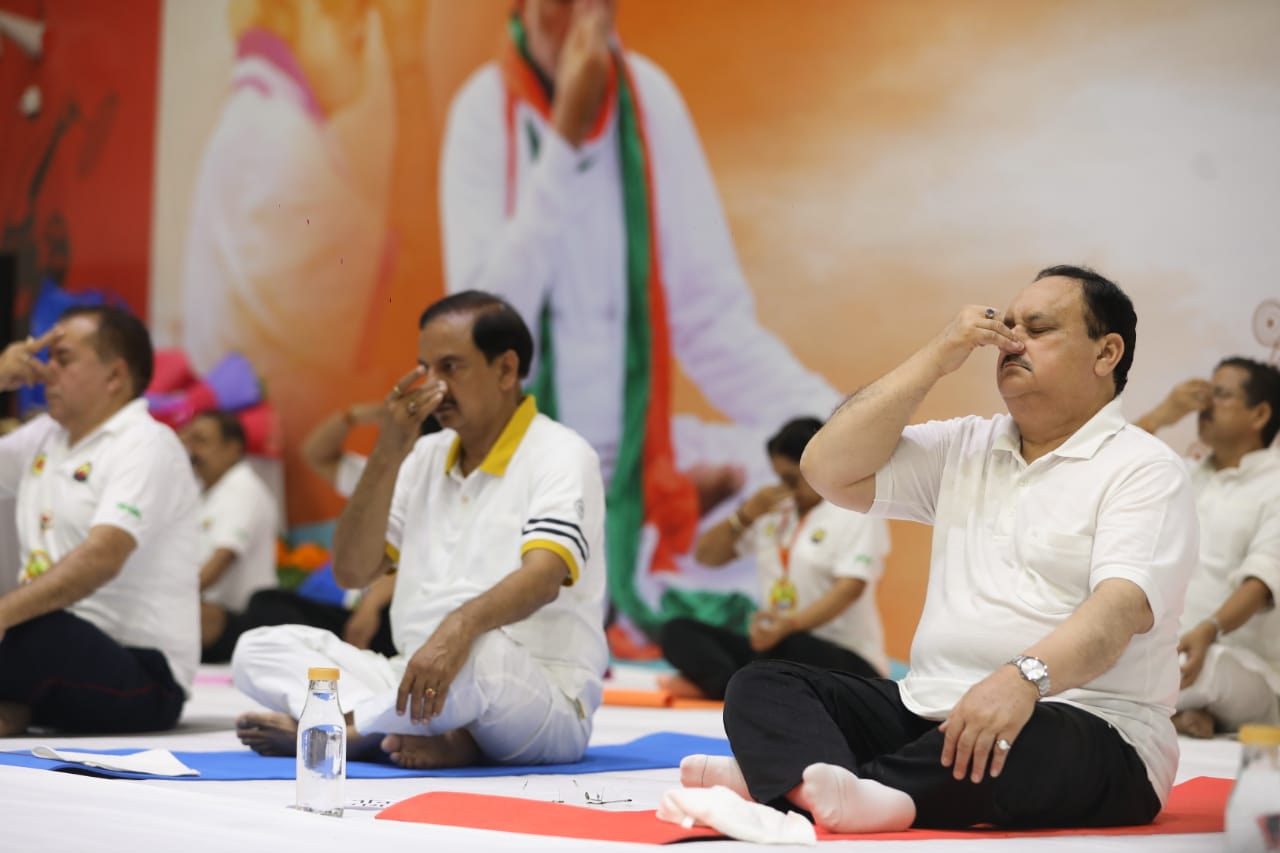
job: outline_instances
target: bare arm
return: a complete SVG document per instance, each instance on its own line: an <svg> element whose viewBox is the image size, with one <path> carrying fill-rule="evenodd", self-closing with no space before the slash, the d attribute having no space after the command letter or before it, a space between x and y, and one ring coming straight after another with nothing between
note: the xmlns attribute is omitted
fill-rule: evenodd
<svg viewBox="0 0 1280 853"><path fill-rule="evenodd" d="M410 707L413 722L421 722L437 715L443 710L450 685L464 664L476 638L488 631L526 619L557 597L561 588L571 577L570 568L558 554L542 548L533 548L524 554L520 567L488 590L450 613L426 642L410 659L397 695L397 712L402 714Z"/></svg>
<svg viewBox="0 0 1280 853"><path fill-rule="evenodd" d="M1202 379L1189 379L1174 387L1160 404L1137 420L1134 424L1148 432L1153 433L1162 428L1176 423L1189 413L1200 411L1211 405L1212 388L1209 382Z"/></svg>
<svg viewBox="0 0 1280 853"><path fill-rule="evenodd" d="M367 649L381 625L382 611L392 600L395 583L395 573L384 573L367 588L345 623L342 634L344 641L359 648ZM384 557L384 569L389 566L389 560Z"/></svg>
<svg viewBox="0 0 1280 853"><path fill-rule="evenodd" d="M302 458L311 470L331 484L335 484L343 452L343 445L351 429L358 424L376 422L381 413L382 408L380 403L361 403L353 405L345 410L331 414L308 433L301 447Z"/></svg>
<svg viewBox="0 0 1280 853"><path fill-rule="evenodd" d="M1144 591L1131 581L1112 578L1099 583L1090 596L1051 633L1022 653L1042 659L1049 670L1051 695L1086 684L1115 665L1133 636L1150 630L1155 619ZM992 748L998 739L1014 742L1040 699L1036 686L1023 678L1014 666L1004 665L968 691L939 728L946 734L942 755L943 766L952 766L954 778L961 779L968 771L973 782L981 782L990 756L990 772L993 777L1000 775L1008 752Z"/></svg>
<svg viewBox="0 0 1280 853"><path fill-rule="evenodd" d="M422 201L430 196L435 165L432 159L423 155L434 143L434 130L430 112L431 84L426 67L425 37L427 5L419 0L377 0L392 79L395 135L392 156L392 177L388 194L388 225L396 240L395 283L415 287L435 271L430 242L421 238L435 227L429 208Z"/></svg>
<svg viewBox="0 0 1280 853"><path fill-rule="evenodd" d="M801 473L817 492L836 505L863 512L869 510L875 498L875 473L889 460L905 428L921 402L939 379L959 368L977 346L994 346L1005 352L1021 352L1024 346L995 314L982 306L966 306L939 335L887 375L852 395L835 412L824 427L809 441L801 461Z"/></svg>
<svg viewBox="0 0 1280 853"><path fill-rule="evenodd" d="M728 517L705 531L696 542L694 554L696 561L710 567L719 567L738 557L737 544L739 539L760 517L774 509L782 501L791 496L790 492L783 484L773 484L762 488L745 501L741 507Z"/></svg>
<svg viewBox="0 0 1280 853"><path fill-rule="evenodd" d="M134 538L122 529L108 525L99 525L91 528L85 540L39 577L0 598L0 635L9 628L46 614L63 609L85 598L117 576L136 544Z"/></svg>
<svg viewBox="0 0 1280 853"><path fill-rule="evenodd" d="M1244 625L1257 613L1274 605L1271 591L1263 581L1254 577L1248 577L1240 585L1213 613L1210 620L1203 621L1182 634L1178 646L1178 652L1184 656L1181 668L1181 687L1186 688L1193 684L1200 674L1208 648L1222 636L1238 629Z"/></svg>
<svg viewBox="0 0 1280 853"><path fill-rule="evenodd" d="M807 632L829 622L841 614L860 598L866 589L867 583L863 578L837 578L830 589L811 604L797 611L788 618L794 632Z"/></svg>
<svg viewBox="0 0 1280 853"><path fill-rule="evenodd" d="M217 548L201 568L199 577L200 591L204 591L217 582L222 577L235 561L237 554L229 549L225 548Z"/></svg>
<svg viewBox="0 0 1280 853"><path fill-rule="evenodd" d="M419 365L397 382L383 407L379 437L354 493L341 512L334 534L334 578L344 588L358 588L370 585L384 570L385 540L397 476L401 465L409 454L420 432L422 423L437 407L443 395L443 384L438 381L412 387L425 373Z"/></svg>

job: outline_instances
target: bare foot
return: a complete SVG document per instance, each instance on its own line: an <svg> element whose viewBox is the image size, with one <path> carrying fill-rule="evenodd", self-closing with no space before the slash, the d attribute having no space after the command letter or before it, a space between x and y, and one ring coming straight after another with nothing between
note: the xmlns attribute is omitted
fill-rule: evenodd
<svg viewBox="0 0 1280 853"><path fill-rule="evenodd" d="M241 742L259 754L269 756L292 756L296 754L297 722L287 714L279 712L247 712L236 719L236 733Z"/></svg>
<svg viewBox="0 0 1280 853"><path fill-rule="evenodd" d="M10 737L20 735L26 732L30 722L31 714L30 706L8 702L0 702L0 737Z"/></svg>
<svg viewBox="0 0 1280 853"><path fill-rule="evenodd" d="M680 673L659 675L656 680L659 688L677 698L696 699L708 699L708 695L695 684Z"/></svg>
<svg viewBox="0 0 1280 853"><path fill-rule="evenodd" d="M1174 713L1172 722L1178 734L1200 739L1208 739L1214 736L1215 727L1213 717L1206 711L1202 709L1190 709Z"/></svg>
<svg viewBox="0 0 1280 853"><path fill-rule="evenodd" d="M422 736L391 734L382 739L381 747L395 765L410 769L429 769L470 766L479 762L481 754L471 734L462 728L439 735Z"/></svg>
<svg viewBox="0 0 1280 853"><path fill-rule="evenodd" d="M693 788L707 788L719 785L728 788L747 800L752 799L737 760L731 757L697 754L687 756L680 761L680 778L682 787Z"/></svg>

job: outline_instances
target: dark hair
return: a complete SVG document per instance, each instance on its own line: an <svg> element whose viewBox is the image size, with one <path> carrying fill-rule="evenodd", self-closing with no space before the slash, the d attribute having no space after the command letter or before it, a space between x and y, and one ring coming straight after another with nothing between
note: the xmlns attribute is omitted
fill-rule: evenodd
<svg viewBox="0 0 1280 853"><path fill-rule="evenodd" d="M1269 448L1280 429L1280 371L1275 366L1251 359L1237 356L1226 358L1219 362L1215 370L1225 367L1236 367L1244 370L1248 373L1243 387L1246 405L1252 408L1264 403L1269 403L1271 410L1270 416L1261 433L1262 445Z"/></svg>
<svg viewBox="0 0 1280 853"><path fill-rule="evenodd" d="M1116 396L1122 393L1127 383L1128 372L1132 364L1136 347L1136 332L1137 318L1133 303L1118 285L1086 266L1058 265L1043 269L1035 277L1035 281L1050 277L1064 277L1074 279L1081 285L1086 329L1090 339L1097 340L1110 333L1117 333L1123 341L1124 351L1113 372Z"/></svg>
<svg viewBox="0 0 1280 853"><path fill-rule="evenodd" d="M224 411L209 411L198 414L197 419L201 418L211 420L217 427L220 438L224 441L234 441L240 445L242 452L247 448L247 439L242 423L236 414Z"/></svg>
<svg viewBox="0 0 1280 853"><path fill-rule="evenodd" d="M104 362L114 358L124 359L132 382L131 399L140 397L150 384L154 368L154 357L152 343L148 330L141 320L125 309L108 305L72 306L61 313L60 322L80 316L88 316L96 319L97 325L94 347L99 359Z"/></svg>
<svg viewBox="0 0 1280 853"><path fill-rule="evenodd" d="M801 417L789 421L781 427L779 431L766 442L768 456L779 456L794 462L799 463L805 448L810 440L822 426L822 422L812 417Z"/></svg>
<svg viewBox="0 0 1280 853"><path fill-rule="evenodd" d="M529 329L519 314L508 302L493 294L476 290L467 290L447 296L430 305L422 314L419 321L420 330L436 318L449 314L473 314L472 338L474 343L490 362L507 351L514 351L518 359L518 377L523 380L528 374L533 352L533 341Z"/></svg>

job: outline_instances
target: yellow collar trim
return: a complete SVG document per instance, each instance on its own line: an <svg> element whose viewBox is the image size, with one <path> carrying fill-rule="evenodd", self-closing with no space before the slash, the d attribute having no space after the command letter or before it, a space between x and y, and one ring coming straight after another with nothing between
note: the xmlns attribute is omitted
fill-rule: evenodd
<svg viewBox="0 0 1280 853"><path fill-rule="evenodd" d="M523 439L537 412L535 396L527 394L509 420L495 443L477 469L494 476L503 476L513 456ZM455 437L445 460L445 471L450 473L459 462L462 450L460 437Z"/></svg>

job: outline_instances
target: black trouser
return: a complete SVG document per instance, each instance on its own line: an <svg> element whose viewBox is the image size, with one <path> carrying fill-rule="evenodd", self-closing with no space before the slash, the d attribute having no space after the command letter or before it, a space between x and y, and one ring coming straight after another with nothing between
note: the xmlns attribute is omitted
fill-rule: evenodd
<svg viewBox="0 0 1280 853"><path fill-rule="evenodd" d="M768 651L755 652L744 635L688 618L675 618L662 627L660 641L664 658L712 699L723 699L730 679L740 669L755 660L782 660L802 663L821 668L839 670L872 678L881 675L865 659L852 651L807 633L792 634Z"/></svg>
<svg viewBox="0 0 1280 853"><path fill-rule="evenodd" d="M1015 742L1000 776L977 783L956 780L940 760L944 738L936 722L914 715L901 703L897 683L774 661L752 664L730 682L724 713L725 730L754 800L785 810L795 808L783 797L801 782L804 768L819 761L847 768L860 778L875 780L911 795L916 807L915 827L952 828L983 824L1020 828L1099 827L1150 823L1161 807L1139 756L1108 723L1093 714L1059 702L1039 702Z"/></svg>
<svg viewBox="0 0 1280 853"><path fill-rule="evenodd" d="M177 684L162 653L156 649L124 647L89 622L66 611L56 611L8 629L0 641L0 700L31 707L31 724L84 733L130 733L170 729L177 723L185 700L183 689Z"/></svg>
<svg viewBox="0 0 1280 853"><path fill-rule="evenodd" d="M286 590L270 589L257 591L251 597L243 613L228 612L226 626L217 640L202 652L202 661L206 663L221 663L229 661L239 636L252 628L290 624L309 625L327 630L340 637L352 612L340 606L316 602ZM388 606L382 609L379 629L371 641L370 649L388 657L396 655L392 639Z"/></svg>

